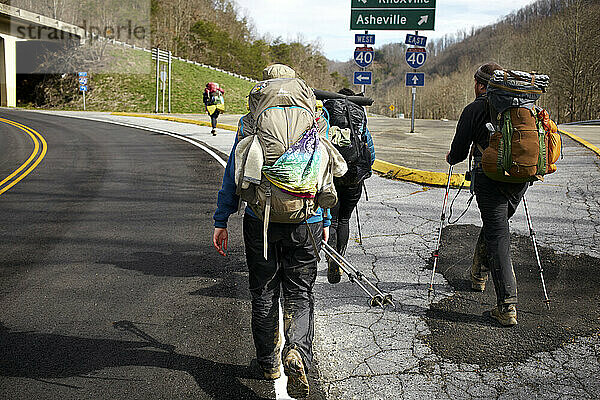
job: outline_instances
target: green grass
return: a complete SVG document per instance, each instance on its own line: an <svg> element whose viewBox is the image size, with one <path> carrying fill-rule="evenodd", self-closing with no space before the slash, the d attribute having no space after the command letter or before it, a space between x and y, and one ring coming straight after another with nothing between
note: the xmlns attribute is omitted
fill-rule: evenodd
<svg viewBox="0 0 600 400"><path fill-rule="evenodd" d="M156 83L155 76L156 64L151 59L150 53L139 50L127 49L111 49L110 64L105 67L113 71L132 71L128 73L89 73L89 90L86 94L86 110L93 111L153 112L155 107ZM247 96L254 84L250 82L227 74L177 60L173 60L172 68L171 113L204 113L205 109L202 100L203 90L207 82L218 82L225 91L226 112L230 113L243 114L247 112ZM80 93L74 101L57 105L53 108L76 110L83 110L83 101ZM168 111L168 98L165 92L165 111ZM160 107L162 110L162 92L159 92Z"/></svg>

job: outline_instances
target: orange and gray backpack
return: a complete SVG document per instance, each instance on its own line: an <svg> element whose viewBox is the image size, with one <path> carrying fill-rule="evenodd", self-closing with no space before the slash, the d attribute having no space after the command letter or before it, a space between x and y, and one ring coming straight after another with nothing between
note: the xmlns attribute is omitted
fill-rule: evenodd
<svg viewBox="0 0 600 400"><path fill-rule="evenodd" d="M548 76L518 71L497 70L488 82L487 93L493 127L488 146L482 153L482 168L486 175L496 181L519 183L543 180L543 176L557 171L555 164L560 154L561 142L556 126L544 109L535 105L535 101L545 92L549 82Z"/></svg>

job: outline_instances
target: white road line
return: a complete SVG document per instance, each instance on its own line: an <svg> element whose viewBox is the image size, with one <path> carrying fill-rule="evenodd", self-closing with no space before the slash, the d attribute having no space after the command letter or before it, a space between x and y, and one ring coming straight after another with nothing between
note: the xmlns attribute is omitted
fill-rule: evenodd
<svg viewBox="0 0 600 400"><path fill-rule="evenodd" d="M157 133L163 134L177 138L185 141L195 146L200 148L206 152L214 158L224 167L226 167L226 160L224 160L217 154L211 149L196 141L179 134L174 133L162 130L156 128L152 128L131 124L109 120L81 116L69 115L59 115L63 117L82 119L99 122L109 123L122 126L149 131ZM50 114L43 113L47 115L52 115Z"/></svg>

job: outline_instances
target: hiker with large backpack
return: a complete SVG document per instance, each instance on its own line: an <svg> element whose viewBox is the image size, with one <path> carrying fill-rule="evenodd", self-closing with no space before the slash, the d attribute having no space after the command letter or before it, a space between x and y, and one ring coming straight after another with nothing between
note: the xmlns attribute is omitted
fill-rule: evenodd
<svg viewBox="0 0 600 400"><path fill-rule="evenodd" d="M306 398L309 392L307 373L312 363L312 345L314 334L314 305L313 288L317 274L318 255L322 240L327 240L330 221L326 210L338 202L332 177L344 175L347 168L342 157L326 138L319 134L316 119L316 99L311 89L289 67L280 65L276 68L268 67L264 73L265 80L256 84L249 94L249 113L240 119L236 138L226 168L221 189L218 194L213 243L219 253L225 257L228 244L227 222L230 215L237 211L242 201L247 202L243 223L243 233L252 305L252 332L259 366L266 379L278 379L282 357L284 371L288 378L287 389L289 395L295 398ZM279 333L279 306L283 294L284 348Z"/></svg>
<svg viewBox="0 0 600 400"><path fill-rule="evenodd" d="M203 95L203 102L205 106L207 112L211 119L211 125L212 129L211 132L213 136L216 136L217 119L221 112L225 112L224 97L224 89L220 87L219 83L212 82L208 82L206 85Z"/></svg>
<svg viewBox="0 0 600 400"><path fill-rule="evenodd" d="M330 236L328 244L341 255L345 254L349 238L349 221L361 197L364 180L372 175L371 167L375 159L375 152L372 137L367 127L367 117L364 108L345 98L327 99L323 104L328 116L331 127L331 141L343 156L348 166L348 170L344 176L333 179L338 197L338 204L331 209L331 219ZM331 258L327 258L328 267L327 280L333 284L340 282L341 278L340 266ZM356 96L354 92L347 88L342 88L338 93L347 96Z"/></svg>
<svg viewBox="0 0 600 400"><path fill-rule="evenodd" d="M474 76L475 100L465 107L460 117L450 151L445 158L449 164L453 165L465 160L470 151L474 161L471 173L471 182L480 211L483 224L475 249L470 275L472 290L484 292L489 270L492 276L498 305L489 314L503 326L517 325L517 284L510 253L510 240L509 221L531 183L556 170L554 166L560 147L556 142L556 126L550 121L546 112L535 106L535 102L548 85L548 76L523 73L516 71L504 71L497 63L487 63L478 68Z"/></svg>

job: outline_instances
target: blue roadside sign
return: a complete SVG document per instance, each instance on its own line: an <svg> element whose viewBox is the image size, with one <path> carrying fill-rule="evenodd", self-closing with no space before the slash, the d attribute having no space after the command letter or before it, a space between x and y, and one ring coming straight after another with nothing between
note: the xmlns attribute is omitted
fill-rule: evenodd
<svg viewBox="0 0 600 400"><path fill-rule="evenodd" d="M89 89L88 88L87 85L80 85L79 88L80 91L85 92Z"/></svg>
<svg viewBox="0 0 600 400"><path fill-rule="evenodd" d="M420 87L424 86L424 73L406 73L406 86L411 86Z"/></svg>
<svg viewBox="0 0 600 400"><path fill-rule="evenodd" d="M406 51L406 61L408 65L412 68L416 69L420 67L425 63L426 59L426 48L417 47L415 48L408 48Z"/></svg>
<svg viewBox="0 0 600 400"><path fill-rule="evenodd" d="M84 77L88 76L87 72L78 72L78 76L80 77Z"/></svg>
<svg viewBox="0 0 600 400"><path fill-rule="evenodd" d="M375 35L373 34L355 34L355 44L370 45L374 45L375 43Z"/></svg>
<svg viewBox="0 0 600 400"><path fill-rule="evenodd" d="M371 85L372 83L372 72L370 71L355 71L354 74L353 78L353 83L356 85Z"/></svg>
<svg viewBox="0 0 600 400"><path fill-rule="evenodd" d="M80 77L79 80L79 84L82 85L87 85L88 81L88 78L86 77Z"/></svg>
<svg viewBox="0 0 600 400"><path fill-rule="evenodd" d="M405 44L418 46L425 47L426 45L427 37L410 34L406 34Z"/></svg>
<svg viewBox="0 0 600 400"><path fill-rule="evenodd" d="M358 66L364 68L369 66L373 62L374 56L374 51L372 47L356 47L354 54L354 60Z"/></svg>

